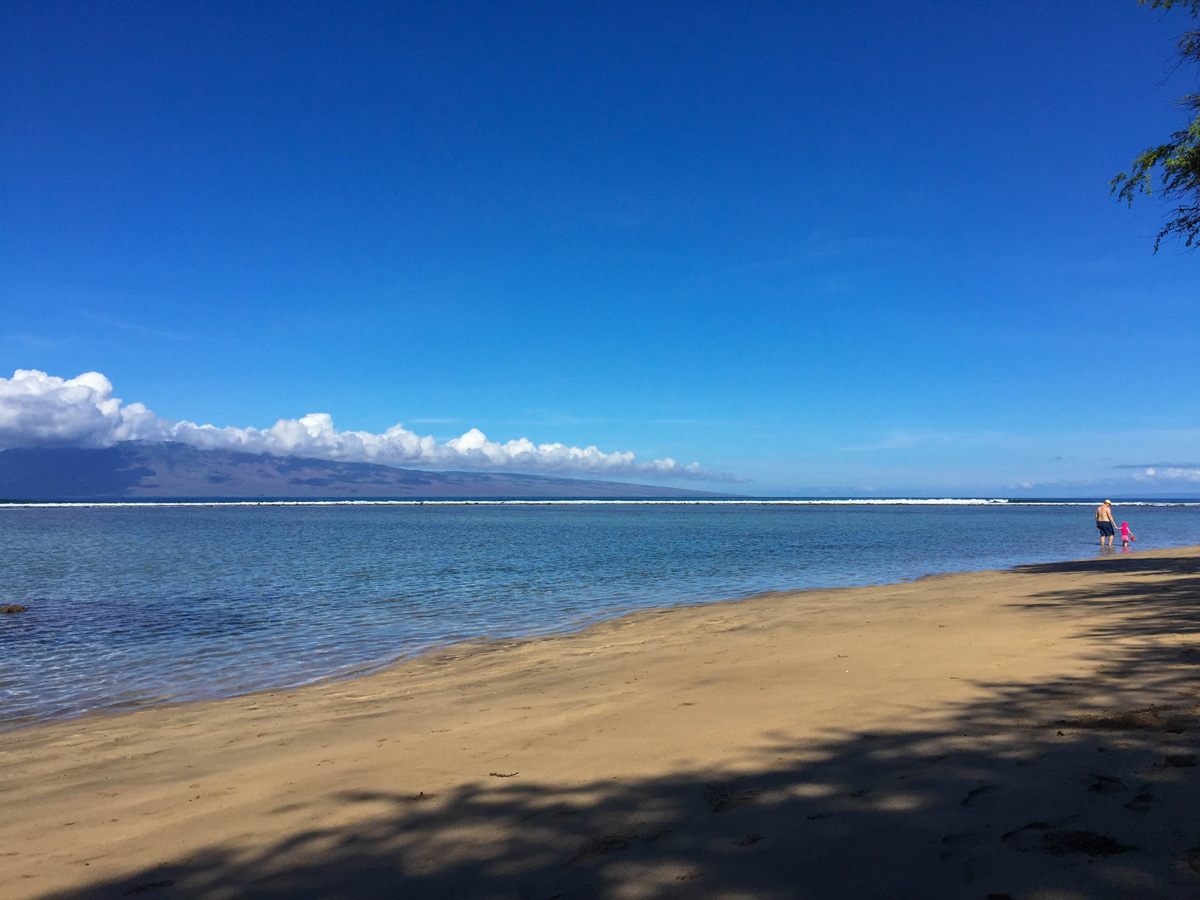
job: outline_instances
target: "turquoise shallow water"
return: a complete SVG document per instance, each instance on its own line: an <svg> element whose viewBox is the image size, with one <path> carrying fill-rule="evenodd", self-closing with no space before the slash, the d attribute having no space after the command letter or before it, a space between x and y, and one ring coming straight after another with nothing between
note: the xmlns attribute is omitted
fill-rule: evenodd
<svg viewBox="0 0 1200 900"><path fill-rule="evenodd" d="M715 601L763 591L885 583L941 572L987 569L1092 556L1099 552L1090 505L775 505L765 504L256 506L0 508L0 604L21 603L29 612L0 617L0 727L115 708L222 696L343 676L463 639L525 636L561 632L637 609ZM1200 507L1151 505L1117 507L1117 520L1129 519L1141 549L1200 544Z"/></svg>

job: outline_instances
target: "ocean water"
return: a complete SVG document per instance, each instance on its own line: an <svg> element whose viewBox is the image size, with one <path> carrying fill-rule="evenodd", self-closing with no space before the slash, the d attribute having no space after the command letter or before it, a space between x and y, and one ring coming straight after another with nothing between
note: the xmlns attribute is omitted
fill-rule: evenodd
<svg viewBox="0 0 1200 900"><path fill-rule="evenodd" d="M637 609L719 601L763 591L877 584L951 571L991 569L1098 555L1091 504L781 504L767 503L385 504L0 507L0 604L26 605L26 613L0 616L0 729L88 712L225 696L346 676L461 640L554 634ZM1129 520L1140 549L1200 544L1200 504L1118 505L1115 517Z"/></svg>

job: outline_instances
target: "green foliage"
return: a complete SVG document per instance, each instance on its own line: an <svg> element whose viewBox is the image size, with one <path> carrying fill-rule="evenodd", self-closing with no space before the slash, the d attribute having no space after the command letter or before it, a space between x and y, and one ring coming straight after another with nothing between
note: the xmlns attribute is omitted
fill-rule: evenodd
<svg viewBox="0 0 1200 900"><path fill-rule="evenodd" d="M1148 5L1152 8L1161 8L1166 9L1178 6L1189 10L1193 16L1200 16L1200 0L1138 0L1139 5Z"/></svg>
<svg viewBox="0 0 1200 900"><path fill-rule="evenodd" d="M1156 180L1164 199L1176 205L1171 216L1155 239L1154 249L1156 253L1164 238L1174 236L1188 247L1200 246L1200 93L1191 93L1181 99L1180 104L1193 118L1186 129L1174 133L1168 142L1145 150L1135 158L1131 171L1117 176L1110 182L1112 193L1129 204L1137 193L1152 194ZM1200 63L1200 30L1191 30L1184 33L1179 42L1179 63ZM1190 12L1193 17L1200 17L1200 0L1139 0L1140 4L1162 9L1180 7Z"/></svg>

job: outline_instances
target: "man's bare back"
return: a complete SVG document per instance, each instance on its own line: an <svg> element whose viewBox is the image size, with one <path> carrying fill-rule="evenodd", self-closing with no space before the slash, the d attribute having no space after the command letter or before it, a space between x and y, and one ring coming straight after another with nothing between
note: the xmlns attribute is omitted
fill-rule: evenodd
<svg viewBox="0 0 1200 900"><path fill-rule="evenodd" d="M1106 542L1111 548L1115 530L1115 521L1112 514L1111 506L1111 502L1107 500L1104 503L1097 507L1095 512L1097 529L1100 531L1100 541L1102 548Z"/></svg>

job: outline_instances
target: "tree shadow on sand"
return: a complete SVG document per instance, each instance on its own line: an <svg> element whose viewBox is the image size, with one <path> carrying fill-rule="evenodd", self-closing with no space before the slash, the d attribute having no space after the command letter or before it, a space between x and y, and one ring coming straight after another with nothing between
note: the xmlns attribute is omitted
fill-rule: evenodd
<svg viewBox="0 0 1200 900"><path fill-rule="evenodd" d="M1093 631L1094 635L1104 637L1157 636L1175 633L1196 633L1200 628L1200 557L1186 556L1160 558L1132 556L1024 566L1012 570L1016 574L1103 575L1112 573L1112 581L1098 586L1092 581L1084 588L1067 588L1035 595L1024 607L1068 613L1085 604L1092 610L1097 609L1115 619Z"/></svg>
<svg viewBox="0 0 1200 900"><path fill-rule="evenodd" d="M1200 557L1120 557L1026 566L1013 570L1013 574L1110 575L1112 579L1099 583L1092 578L1084 585L1036 594L1020 606L1050 614L1084 617L1080 636L1100 641L1106 649L1104 657L1096 660L1103 684L1116 691L1126 688L1154 694L1193 687L1200 661L1200 561ZM1099 697L1099 685L1089 678L1088 690Z"/></svg>
<svg viewBox="0 0 1200 900"><path fill-rule="evenodd" d="M828 733L821 741L796 742L772 733L732 771L682 771L661 779L544 785L510 772L434 796L397 771L395 792L351 792L335 797L354 824L308 830L264 849L215 846L124 879L52 896L80 900L134 896L161 898L605 898L980 898L1024 900L1200 896L1200 791L1196 766L1200 732L1197 702L1200 668L1200 559L1131 558L1027 567L1013 573L1113 571L1112 584L1036 596L1031 605L1048 613L1069 614L1083 603L1110 606L1117 622L1099 627L1099 636L1128 641L1096 663L1093 675L1031 684L990 684L986 699L960 706L946 727L873 734ZM1151 685L1156 704L1138 705L1136 685ZM1113 709L1102 702L1117 693L1131 702ZM1162 581L1141 584L1137 574L1154 575Z"/></svg>

